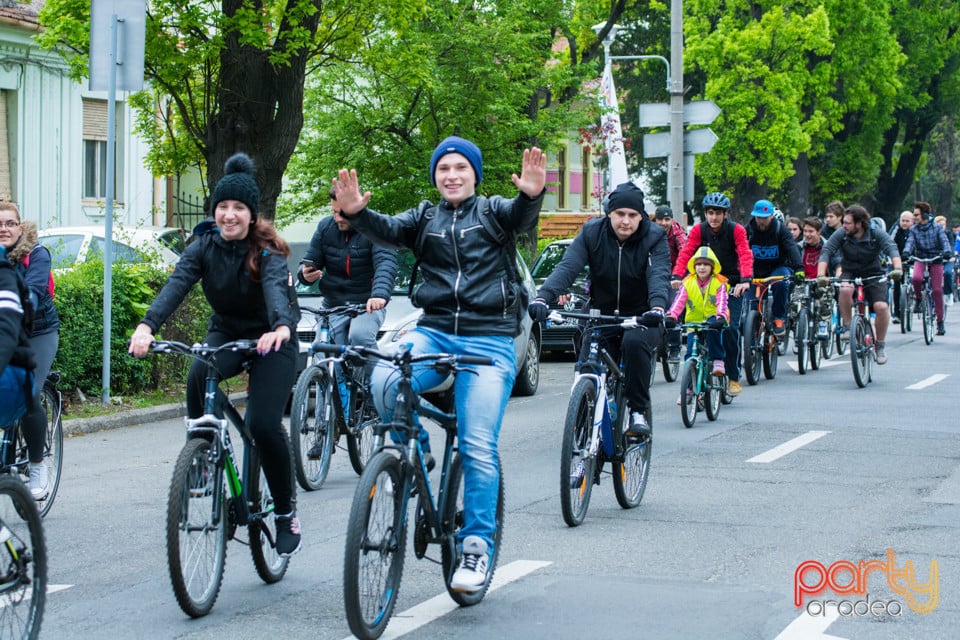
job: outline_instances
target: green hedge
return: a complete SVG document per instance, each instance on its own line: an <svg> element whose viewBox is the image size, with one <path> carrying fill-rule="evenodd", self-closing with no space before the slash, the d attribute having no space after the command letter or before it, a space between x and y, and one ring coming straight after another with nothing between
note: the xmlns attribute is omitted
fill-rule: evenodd
<svg viewBox="0 0 960 640"><path fill-rule="evenodd" d="M78 265L70 271L56 274L55 300L61 323L58 352L53 367L61 372L60 388L66 392L78 389L88 396L99 398L102 394L103 331L103 300L104 282L102 261L91 261ZM181 358L149 357L138 361L127 353L127 340L167 278L167 272L147 266L117 264L113 269L111 305L112 311L110 354L110 394L128 395L141 391L182 386L189 363ZM184 302L162 328L164 338L195 342L205 334L210 311L199 287L195 287Z"/></svg>

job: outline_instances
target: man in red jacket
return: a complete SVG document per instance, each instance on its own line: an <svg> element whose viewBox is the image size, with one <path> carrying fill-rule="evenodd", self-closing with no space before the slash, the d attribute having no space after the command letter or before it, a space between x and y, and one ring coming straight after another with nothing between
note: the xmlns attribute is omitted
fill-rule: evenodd
<svg viewBox="0 0 960 640"><path fill-rule="evenodd" d="M722 274L727 278L732 289L728 302L730 316L728 328L724 330L723 341L726 354L725 369L728 377L727 394L733 398L743 390L740 380L740 352L739 325L744 293L748 290L753 273L753 256L744 226L729 220L730 199L722 193L714 192L706 195L703 200L705 222L691 228L686 243L681 250L672 273L672 287L678 289L685 274L687 262L700 246L709 246L720 261Z"/></svg>

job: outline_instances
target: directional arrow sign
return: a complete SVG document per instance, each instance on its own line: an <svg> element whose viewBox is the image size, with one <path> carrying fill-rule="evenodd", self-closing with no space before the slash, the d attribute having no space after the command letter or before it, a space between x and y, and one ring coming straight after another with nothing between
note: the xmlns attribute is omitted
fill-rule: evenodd
<svg viewBox="0 0 960 640"><path fill-rule="evenodd" d="M704 128L684 132L684 155L700 154L710 151L718 139L717 135L709 128ZM661 133L645 134L643 138L643 153L645 158L664 157L670 156L670 132L662 132Z"/></svg>
<svg viewBox="0 0 960 640"><path fill-rule="evenodd" d="M697 101L684 104L683 125L710 125L721 112L720 108L712 101ZM647 128L662 127L669 126L671 121L670 114L670 105L666 103L644 103L639 106L639 126Z"/></svg>

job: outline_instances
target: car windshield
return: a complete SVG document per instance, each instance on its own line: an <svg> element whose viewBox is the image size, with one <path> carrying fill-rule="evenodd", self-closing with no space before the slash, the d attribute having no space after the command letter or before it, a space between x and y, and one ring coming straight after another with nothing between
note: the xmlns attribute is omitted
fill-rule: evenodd
<svg viewBox="0 0 960 640"><path fill-rule="evenodd" d="M539 280L544 280L553 272L561 260L567 248L568 244L549 244L543 251L537 259L531 271L533 278Z"/></svg>
<svg viewBox="0 0 960 640"><path fill-rule="evenodd" d="M75 264L85 236L78 234L70 234L68 235L55 235L45 236L40 239L41 244L47 248L51 254L51 262L53 268L71 268Z"/></svg>

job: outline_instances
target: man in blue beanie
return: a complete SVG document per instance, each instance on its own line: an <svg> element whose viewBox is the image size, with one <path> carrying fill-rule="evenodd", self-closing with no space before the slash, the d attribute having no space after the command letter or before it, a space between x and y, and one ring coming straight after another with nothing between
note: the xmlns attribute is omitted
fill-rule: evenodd
<svg viewBox="0 0 960 640"><path fill-rule="evenodd" d="M459 137L448 137L437 146L430 159L430 179L443 197L437 206L425 200L420 206L391 217L367 209L371 194L361 192L355 170L342 169L333 184L342 214L350 220L352 227L381 245L411 248L419 261L422 280L410 300L424 311L416 328L403 336L415 353L443 353L491 357L495 365L471 367L471 372L457 375L454 383L459 445L464 471L464 502L463 525L458 534L462 555L449 587L453 590L472 593L485 590L490 582L500 475L498 439L504 412L518 371L513 337L518 333L522 301L521 288L511 276L512 246L491 236L480 216L492 217L506 234L528 233L536 227L545 191L546 155L536 146L523 152L521 174L511 178L520 193L514 198L476 196L476 186L482 178L482 155L476 144ZM375 368L371 383L381 418L389 422L395 409L397 376L392 366L380 365ZM414 387L418 393L433 388L447 379L427 366L415 365ZM429 445L421 441L425 454Z"/></svg>
<svg viewBox="0 0 960 640"><path fill-rule="evenodd" d="M619 185L604 202L605 218L596 218L585 223L558 265L540 288L536 299L530 306L530 314L538 323L548 315L548 304L564 296L572 283L585 266L589 266L591 285L591 306L605 315L640 316L643 327L629 330L615 327L605 329L603 335L605 346L614 358L622 360L626 378L626 396L631 416L624 433L640 447L651 437L651 426L646 415L651 407L649 391L654 354L662 338L664 310L670 301L670 254L665 231L645 214L643 191L630 182ZM591 337L584 334L581 355ZM582 482L581 477L570 481Z"/></svg>

